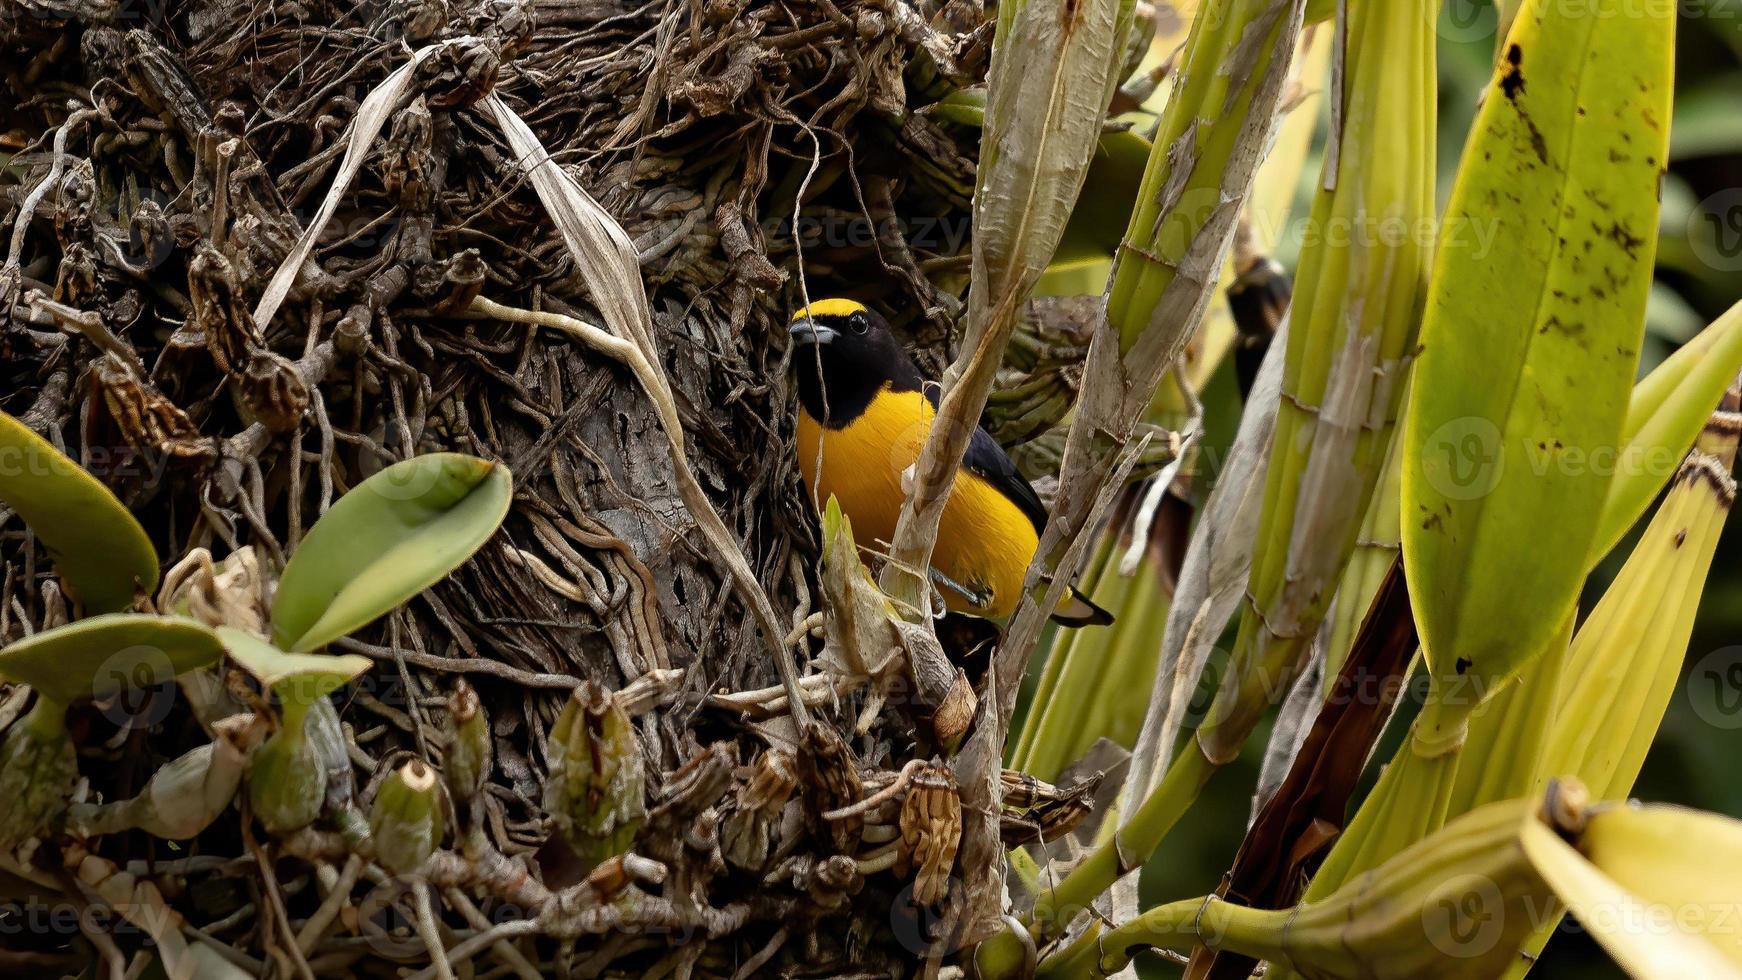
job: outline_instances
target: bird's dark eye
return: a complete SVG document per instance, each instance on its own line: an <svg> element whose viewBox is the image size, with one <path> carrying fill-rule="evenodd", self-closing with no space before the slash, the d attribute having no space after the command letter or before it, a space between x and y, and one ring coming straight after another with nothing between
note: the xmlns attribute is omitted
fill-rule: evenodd
<svg viewBox="0 0 1742 980"><path fill-rule="evenodd" d="M862 313L853 313L848 320L848 324L852 332L857 335L862 335L866 334L869 328L869 319Z"/></svg>

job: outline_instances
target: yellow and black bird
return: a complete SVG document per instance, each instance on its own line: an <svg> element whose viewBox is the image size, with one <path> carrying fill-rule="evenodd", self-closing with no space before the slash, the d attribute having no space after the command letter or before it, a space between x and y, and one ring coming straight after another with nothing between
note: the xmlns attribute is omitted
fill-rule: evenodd
<svg viewBox="0 0 1742 980"><path fill-rule="evenodd" d="M800 406L796 448L807 491L818 508L834 496L862 546L891 541L904 501L903 473L918 459L937 408L936 384L928 384L879 314L850 299L829 299L813 302L795 315L790 325ZM988 618L1005 618L1014 611L1047 514L1037 494L990 434L976 427L942 516L931 567L948 610ZM1112 617L1072 589L1053 620L1072 626L1110 623Z"/></svg>

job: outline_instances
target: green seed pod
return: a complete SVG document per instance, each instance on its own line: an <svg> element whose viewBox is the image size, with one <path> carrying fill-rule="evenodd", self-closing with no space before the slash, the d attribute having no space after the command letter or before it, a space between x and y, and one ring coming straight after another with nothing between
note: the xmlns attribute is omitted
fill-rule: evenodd
<svg viewBox="0 0 1742 980"><path fill-rule="evenodd" d="M306 826L320 816L326 793L326 775L319 753L307 736L306 709L287 710L280 728L263 743L253 758L249 774L249 798L253 810L270 834L283 835Z"/></svg>
<svg viewBox="0 0 1742 980"><path fill-rule="evenodd" d="M412 760L389 776L376 795L369 820L377 860L384 867L397 874L410 874L419 870L439 845L445 830L441 795L435 770L419 760Z"/></svg>
<svg viewBox="0 0 1742 980"><path fill-rule="evenodd" d="M31 712L11 726L0 745L0 799L7 803L0 807L0 850L10 851L33 837L38 837L58 825L66 811L68 799L77 777L77 759L75 749L65 730L65 706L39 695Z"/></svg>
<svg viewBox="0 0 1742 980"><path fill-rule="evenodd" d="M492 742L487 719L475 690L462 679L457 684L448 704L454 727L454 737L444 755L443 767L449 790L456 801L465 802L481 792L490 772L492 763Z"/></svg>
<svg viewBox="0 0 1742 980"><path fill-rule="evenodd" d="M646 816L642 752L630 719L607 691L590 681L577 689L559 716L551 732L549 748L550 777L546 785L545 807L575 852L588 868L629 849Z"/></svg>

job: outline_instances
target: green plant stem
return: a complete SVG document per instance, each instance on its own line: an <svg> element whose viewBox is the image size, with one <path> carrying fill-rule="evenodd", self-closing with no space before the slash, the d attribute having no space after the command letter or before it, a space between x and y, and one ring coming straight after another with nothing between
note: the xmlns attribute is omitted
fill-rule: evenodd
<svg viewBox="0 0 1742 980"><path fill-rule="evenodd" d="M1034 930L1038 938L1052 938L1076 915L1117 880L1140 866L1189 808L1216 769L1193 745L1189 743L1170 767L1160 783L1111 840L1099 846L1052 890L1037 901L1033 916Z"/></svg>
<svg viewBox="0 0 1742 980"><path fill-rule="evenodd" d="M1126 967L1137 952L1148 949L1164 948L1185 951L1199 944L1265 959L1285 958L1283 944L1292 910L1266 910L1250 908L1206 896L1161 905L1100 937L1098 941L1078 943L1064 956L1047 959L1035 974L1039 980L1073 980L1108 976Z"/></svg>

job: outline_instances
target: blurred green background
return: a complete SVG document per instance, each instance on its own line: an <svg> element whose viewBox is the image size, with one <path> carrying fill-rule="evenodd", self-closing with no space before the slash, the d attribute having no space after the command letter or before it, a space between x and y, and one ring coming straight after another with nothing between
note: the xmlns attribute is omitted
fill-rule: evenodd
<svg viewBox="0 0 1742 980"><path fill-rule="evenodd" d="M1669 172L1663 177L1661 235L1641 375L1742 296L1742 0L1683 0L1678 26L1676 101ZM1742 517L1730 519L1708 580L1679 689L1634 794L1643 799L1674 802L1742 818ZM1222 770L1143 875L1144 902L1158 903L1213 890L1244 834L1268 726L1256 733L1241 761ZM1440 18L1440 199L1443 204L1495 52L1497 12L1490 2L1448 0ZM1568 919L1531 975L1550 979L1623 976L1605 954ZM1229 370L1222 370L1205 390L1207 446L1227 445L1240 405ZM1305 167L1289 233L1279 243L1277 258L1292 269L1319 164L1316 153ZM1632 548L1631 536L1593 574L1582 605L1588 611ZM1391 727L1380 757L1389 757L1420 701L1406 703ZM1142 965L1144 976L1177 976L1177 969L1153 957ZM1220 647L1232 645L1232 627Z"/></svg>

